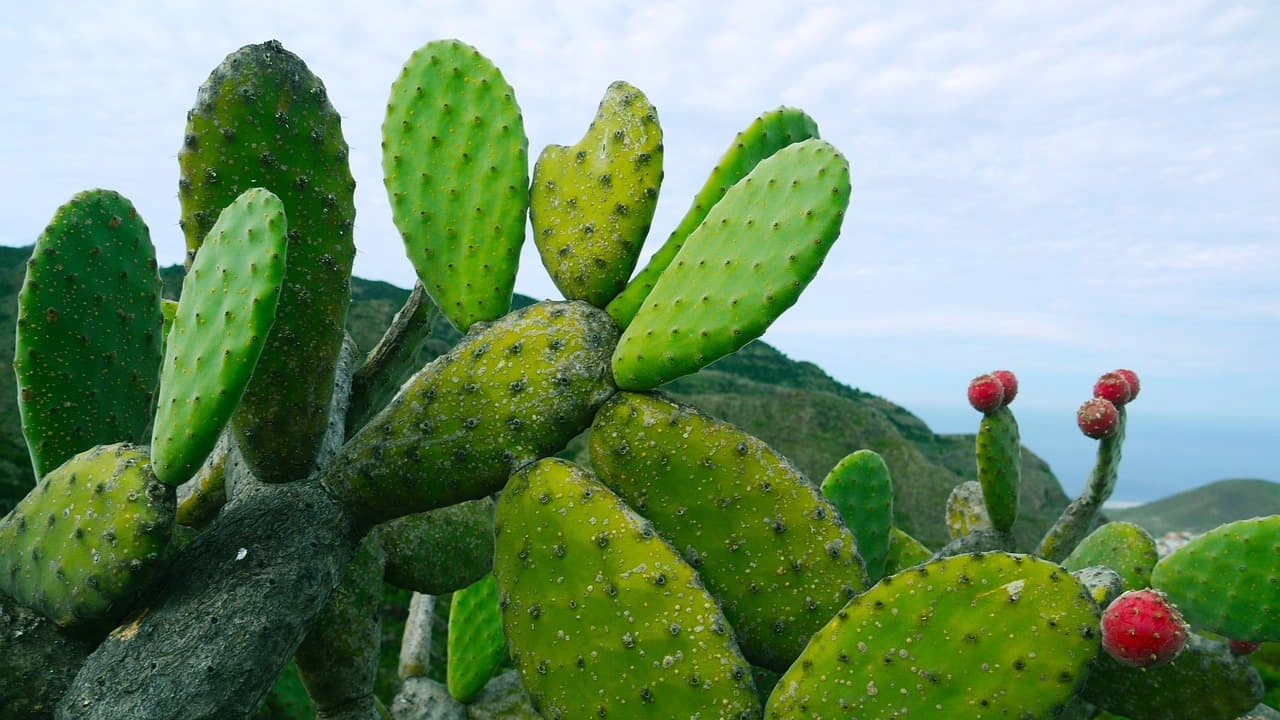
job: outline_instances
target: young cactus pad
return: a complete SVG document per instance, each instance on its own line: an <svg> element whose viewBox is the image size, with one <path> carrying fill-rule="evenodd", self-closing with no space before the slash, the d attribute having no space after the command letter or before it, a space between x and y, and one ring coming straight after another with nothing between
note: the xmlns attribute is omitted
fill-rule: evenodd
<svg viewBox="0 0 1280 720"><path fill-rule="evenodd" d="M623 329L630 324L640 306L690 235L731 187L748 174L761 161L787 145L819 136L816 124L805 112L795 108L781 107L764 113L738 134L719 160L702 187L695 196L691 206L661 248L651 257L646 265L605 309Z"/></svg>
<svg viewBox="0 0 1280 720"><path fill-rule="evenodd" d="M655 528L696 567L733 626L745 655L755 664L784 671L808 640L849 598L869 585L853 534L840 522L838 513L817 488L788 461L764 443L736 427L659 396L621 391L602 406L590 433L591 462L601 481L654 524Z"/></svg>
<svg viewBox="0 0 1280 720"><path fill-rule="evenodd" d="M530 196L530 219L536 246L554 283L567 299L579 299L603 308L624 288L635 266L655 212L663 170L662 133L656 110L641 91L621 80L610 85L585 136L574 146L551 145L544 149L535 165Z"/></svg>
<svg viewBox="0 0 1280 720"><path fill-rule="evenodd" d="M889 469L881 456L872 450L862 449L848 455L836 464L820 485L822 493L836 508L856 539L858 551L864 561L869 579L874 582L883 576L889 551L893 514L893 490Z"/></svg>
<svg viewBox="0 0 1280 720"><path fill-rule="evenodd" d="M511 656L535 705L545 718L758 718L760 712L749 666L739 653L727 621L693 569L647 523L587 471L562 460L546 458L515 473L499 501L495 537L495 568L505 631Z"/></svg>
<svg viewBox="0 0 1280 720"><path fill-rule="evenodd" d="M271 334L231 422L241 453L257 478L274 483L299 479L310 473L327 427L338 356L343 342L353 260L354 188L340 117L321 82L298 57L274 41L244 47L231 54L207 77L188 116L184 143L178 157L181 172L179 194L189 264L224 209L249 188L262 187L279 196L288 218L288 261Z"/></svg>
<svg viewBox="0 0 1280 720"><path fill-rule="evenodd" d="M529 205L528 141L514 91L491 61L473 47L452 39L428 43L412 55L392 86L383 127L382 164L394 221L403 238L407 254L428 294L454 326L464 333L474 322L495 320L509 311Z"/></svg>
<svg viewBox="0 0 1280 720"><path fill-rule="evenodd" d="M44 476L36 486L0 523L0 590L64 626L115 618L164 565L173 531L174 493L154 478L145 450L127 443L96 447L77 455Z"/></svg>
<svg viewBox="0 0 1280 720"><path fill-rule="evenodd" d="M275 318L281 283L285 271L287 223L281 201L271 192L258 188L247 190L223 211L198 252L184 281L184 288L167 344L152 442L152 465L157 477L166 484L178 485L190 478L210 454L251 378Z"/></svg>
<svg viewBox="0 0 1280 720"><path fill-rule="evenodd" d="M977 473L985 505L993 527L998 531L1009 532L1017 516L1022 461L1020 436L1016 419L1007 405L983 415L976 438Z"/></svg>
<svg viewBox="0 0 1280 720"><path fill-rule="evenodd" d="M36 243L19 296L14 367L17 378L19 411L36 479L93 446L121 442L145 443L160 368L162 319L159 275L148 229L129 200L110 190L91 190L77 194L61 207Z"/></svg>
<svg viewBox="0 0 1280 720"><path fill-rule="evenodd" d="M622 389L647 390L696 371L759 337L780 314L790 307L817 272L840 231L851 193L848 162L832 145L817 139L791 144L759 163L751 173L734 185L714 207L668 266L622 335L612 360L616 384Z"/></svg>
<svg viewBox="0 0 1280 720"><path fill-rule="evenodd" d="M493 676L501 663L506 650L506 642L503 630L496 578L490 573L475 583L452 594L448 625L446 678L448 692L457 700L464 703L470 702Z"/></svg>
<svg viewBox="0 0 1280 720"><path fill-rule="evenodd" d="M970 718L1045 718L1069 700L1088 665L1098 655L1098 611L1084 587L1058 565L1029 556L993 553L958 556L931 561L887 578L852 601L816 634L800 658L781 678L767 704L766 717L773 720L858 718L868 720L907 717Z"/></svg>
<svg viewBox="0 0 1280 720"><path fill-rule="evenodd" d="M1151 586L1151 573L1159 558L1156 542L1146 530L1135 524L1121 521L1107 523L1099 527L1082 541L1063 562L1064 567L1074 572L1091 566L1100 565L1113 569L1121 577L1125 590L1137 590Z"/></svg>

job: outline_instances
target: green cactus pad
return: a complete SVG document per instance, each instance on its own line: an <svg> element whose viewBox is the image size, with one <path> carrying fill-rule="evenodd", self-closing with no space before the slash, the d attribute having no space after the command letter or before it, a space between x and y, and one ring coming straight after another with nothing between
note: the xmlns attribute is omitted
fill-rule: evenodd
<svg viewBox="0 0 1280 720"><path fill-rule="evenodd" d="M893 508L893 490L889 470L882 457L872 450L863 449L851 453L837 463L820 485L822 493L836 508L856 539L858 551L865 564L869 580L873 582L882 578L889 551Z"/></svg>
<svg viewBox="0 0 1280 720"><path fill-rule="evenodd" d="M506 650L496 579L492 574L488 574L477 582L452 594L448 625L447 686L449 693L460 702L469 703L494 675L500 665Z"/></svg>
<svg viewBox="0 0 1280 720"><path fill-rule="evenodd" d="M287 222L281 200L265 189L248 189L224 210L200 248L184 280L181 298L167 343L152 443L152 466L159 480L177 486L191 477L209 455L245 391L274 322L286 261Z"/></svg>
<svg viewBox="0 0 1280 720"><path fill-rule="evenodd" d="M959 539L979 531L992 529L992 523L984 500L980 483L976 481L966 481L957 485L948 496L945 511L945 524L951 539Z"/></svg>
<svg viewBox="0 0 1280 720"><path fill-rule="evenodd" d="M696 573L646 522L585 470L559 459L544 459L515 473L498 503L494 561L504 625L513 660L536 707L546 719L608 718L759 718L759 701L752 685L750 668L736 647L729 625Z"/></svg>
<svg viewBox="0 0 1280 720"><path fill-rule="evenodd" d="M754 169L759 162L790 144L819 136L816 124L804 111L788 107L781 107L762 114L745 129L737 134L732 143L719 160L701 189L695 196L691 206L663 245L650 259L646 265L605 309L622 329L628 326L657 281L683 246L685 241L730 188Z"/></svg>
<svg viewBox="0 0 1280 720"><path fill-rule="evenodd" d="M407 254L426 290L443 314L463 333L475 322L495 320L509 311L529 204L528 142L514 92L493 63L474 48L454 39L429 43L412 54L392 87L383 127L382 165L394 221L404 240Z"/></svg>
<svg viewBox="0 0 1280 720"><path fill-rule="evenodd" d="M603 308L624 288L635 266L655 212L663 171L662 133L655 109L642 92L626 82L611 83L585 136L574 146L551 145L544 149L535 165L530 196L530 218L534 239L544 265L555 284L568 300L580 299Z"/></svg>
<svg viewBox="0 0 1280 720"><path fill-rule="evenodd" d="M1130 522L1107 522L1085 538L1062 563L1069 570L1076 571L1090 566L1101 565L1112 569L1120 575L1125 590L1137 590L1151 586L1151 573L1159 558L1155 541L1146 530Z"/></svg>
<svg viewBox="0 0 1280 720"><path fill-rule="evenodd" d="M977 473L983 497L992 526L998 531L1009 532L1017 517L1022 460L1019 430L1015 417L1009 407L1005 406L983 415L976 438Z"/></svg>
<svg viewBox="0 0 1280 720"><path fill-rule="evenodd" d="M847 160L832 146L822 140L807 140L787 146L759 163L751 173L729 189L685 243L623 333L613 357L613 370L619 389L648 390L698 370L759 337L778 316L792 305L815 275L839 233L851 192Z"/></svg>
<svg viewBox="0 0 1280 720"><path fill-rule="evenodd" d="M493 555L493 524L494 502L489 496L476 500L462 502L426 512L409 515L379 525L374 532L378 535L386 557L385 580L392 585L426 595L445 595L469 586L491 571Z"/></svg>
<svg viewBox="0 0 1280 720"><path fill-rule="evenodd" d="M502 488L510 474L524 464L558 451L589 425L598 407L615 391L609 371L609 355L616 342L617 330L606 313L580 301L539 303L516 311L496 322L475 327L459 344L418 372L384 410L367 423L326 470L324 481L360 519L373 523L489 495Z"/></svg>
<svg viewBox="0 0 1280 720"><path fill-rule="evenodd" d="M698 571L732 623L745 656L755 664L782 671L798 656L811 634L824 625L834 612L869 584L853 533L841 523L837 510L793 464L759 440L734 426L657 395L620 392L600 409L590 433L591 462L601 481L654 524L656 528Z"/></svg>
<svg viewBox="0 0 1280 720"><path fill-rule="evenodd" d="M0 523L0 591L41 612L62 627L117 619L166 564L174 523L174 493L156 480L143 447L120 443L86 450L45 475L33 490Z"/></svg>
<svg viewBox="0 0 1280 720"><path fill-rule="evenodd" d="M337 361L343 342L353 260L354 188L340 117L329 101L325 87L300 58L272 41L244 47L229 55L206 79L188 116L184 143L178 157L181 172L179 193L189 266L223 209L249 188L263 187L280 198L288 218L288 260L275 321L250 382L233 417L232 427L245 460L258 478L270 482L292 481L310 474L326 429Z"/></svg>
<svg viewBox="0 0 1280 720"><path fill-rule="evenodd" d="M1029 556L996 553L958 556L931 561L885 579L849 603L813 639L799 660L783 675L768 701L766 718L879 719L924 717L985 719L1046 717L1069 700L1098 650L1098 610L1082 585L1058 565Z"/></svg>
<svg viewBox="0 0 1280 720"><path fill-rule="evenodd" d="M144 443L147 437L160 367L162 334L161 285L148 229L129 200L110 190L91 190L77 194L61 207L36 242L19 296L14 365L18 387L18 407L36 479L93 446L122 442Z"/></svg>
<svg viewBox="0 0 1280 720"><path fill-rule="evenodd" d="M1280 514L1225 524L1194 539L1160 561L1152 571L1151 586L1163 590L1195 628L1212 632L1235 640L1269 642L1280 641Z"/></svg>
<svg viewBox="0 0 1280 720"><path fill-rule="evenodd" d="M1118 407L1119 419L1115 434L1099 440L1094 467L1079 497L1072 501L1042 539L1036 554L1055 562L1062 562L1091 531L1096 525L1104 504L1110 497L1118 481L1118 470L1121 459L1127 421L1127 413L1123 405Z"/></svg>
<svg viewBox="0 0 1280 720"><path fill-rule="evenodd" d="M884 575L891 575L929 560L933 554L927 547L898 527L894 527L891 531L889 548Z"/></svg>

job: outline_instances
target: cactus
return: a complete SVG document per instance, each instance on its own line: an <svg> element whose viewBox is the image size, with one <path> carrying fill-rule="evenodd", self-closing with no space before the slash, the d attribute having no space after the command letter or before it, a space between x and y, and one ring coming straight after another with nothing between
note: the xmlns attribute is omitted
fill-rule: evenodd
<svg viewBox="0 0 1280 720"><path fill-rule="evenodd" d="M1139 526L1126 522L1110 522L1101 526L1082 541L1062 563L1069 570L1078 570L1091 566L1100 565L1113 569L1121 576L1125 590L1136 590L1151 586L1151 574L1158 560L1156 543L1149 533Z"/></svg>
<svg viewBox="0 0 1280 720"><path fill-rule="evenodd" d="M836 508L856 539L857 549L865 565L869 581L874 582L883 577L890 549L893 513L893 490L889 470L883 458L873 451L864 449L853 452L837 463L820 485L823 494Z"/></svg>
<svg viewBox="0 0 1280 720"><path fill-rule="evenodd" d="M506 650L496 578L489 573L474 584L453 593L449 615L447 685L450 694L461 702L470 702L484 687L497 671Z"/></svg>
<svg viewBox="0 0 1280 720"><path fill-rule="evenodd" d="M983 499L992 527L999 531L1010 532L1017 516L1021 469L1021 444L1016 420L1006 404L991 412L985 413L980 423L976 441L977 469Z"/></svg>

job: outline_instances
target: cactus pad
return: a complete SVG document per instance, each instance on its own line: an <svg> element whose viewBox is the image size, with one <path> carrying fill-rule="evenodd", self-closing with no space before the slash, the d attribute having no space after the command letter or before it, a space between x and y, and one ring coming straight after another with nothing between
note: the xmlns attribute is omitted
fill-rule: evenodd
<svg viewBox="0 0 1280 720"><path fill-rule="evenodd" d="M650 717L759 718L759 702L752 685L750 668L737 649L726 620L692 568L648 524L588 472L556 458L534 462L514 475L498 503L495 568L505 629L514 662L536 707L545 718L566 720L591 717Z"/></svg>
<svg viewBox="0 0 1280 720"><path fill-rule="evenodd" d="M198 252L184 281L184 288L167 344L152 444L152 466L159 480L177 486L190 478L210 454L250 380L273 323L285 268L287 222L281 201L271 192L257 188L246 191L223 211Z"/></svg>
<svg viewBox="0 0 1280 720"><path fill-rule="evenodd" d="M1074 571L1097 565L1108 567L1118 573L1122 580L1125 590L1137 590L1151 586L1151 573L1159 558L1156 542L1146 530L1137 525L1127 522L1109 522L1097 528L1078 545L1062 564L1069 570Z"/></svg>
<svg viewBox="0 0 1280 720"><path fill-rule="evenodd" d="M450 695L464 703L470 702L493 676L501 663L506 650L496 579L492 574L487 574L477 582L452 594L449 618L446 680Z"/></svg>
<svg viewBox="0 0 1280 720"><path fill-rule="evenodd" d="M160 366L162 334L161 285L148 229L128 199L107 189L80 192L60 208L36 243L19 296L14 365L18 386L18 407L36 479L90 447L120 442L145 443Z"/></svg>
<svg viewBox="0 0 1280 720"><path fill-rule="evenodd" d="M379 525L374 532L378 535L386 557L385 580L392 585L426 595L442 595L454 592L473 584L492 570L494 501L488 497L450 505L426 512L409 515Z"/></svg>
<svg viewBox="0 0 1280 720"><path fill-rule="evenodd" d="M544 149L535 165L530 196L530 219L536 245L551 278L567 299L579 299L604 308L626 285L647 236L656 207L663 170L662 134L655 109L641 91L621 80L610 85L584 138L572 147L552 145Z"/></svg>
<svg viewBox="0 0 1280 720"><path fill-rule="evenodd" d="M869 580L874 582L883 576L889 551L893 514L893 490L889 470L882 457L872 450L863 449L851 453L836 464L821 484L822 493L837 509L856 539L858 551L865 563Z"/></svg>
<svg viewBox="0 0 1280 720"><path fill-rule="evenodd" d="M611 362L619 389L647 390L696 371L759 337L780 314L792 305L816 273L839 234L851 193L847 160L832 146L822 140L808 140L787 146L759 163L751 173L730 188L686 241L624 331Z"/></svg>
<svg viewBox="0 0 1280 720"><path fill-rule="evenodd" d="M166 563L174 524L174 493L156 480L144 449L124 443L93 448L77 455L44 476L37 485L0 523L0 591L41 612L61 626L116 620Z"/></svg>
<svg viewBox="0 0 1280 720"><path fill-rule="evenodd" d="M1006 405L983 415L976 438L977 476L982 488L982 496L992 525L997 531L1009 532L1017 516L1022 462L1020 437L1017 422L1010 408Z"/></svg>
<svg viewBox="0 0 1280 720"><path fill-rule="evenodd" d="M892 575L908 568L929 560L933 554L926 546L896 526L891 529L889 548L884 575Z"/></svg>
<svg viewBox="0 0 1280 720"><path fill-rule="evenodd" d="M411 56L393 85L383 126L382 164L394 220L403 238L408 256L427 292L447 318L463 333L475 322L495 320L509 311L529 204L528 142L514 91L491 61L472 47L453 39L429 43Z"/></svg>
<svg viewBox="0 0 1280 720"><path fill-rule="evenodd" d="M965 481L954 487L948 497L945 509L945 522L949 535L953 540L965 537L975 532L992 529L992 523L983 499L982 488L978 481Z"/></svg>

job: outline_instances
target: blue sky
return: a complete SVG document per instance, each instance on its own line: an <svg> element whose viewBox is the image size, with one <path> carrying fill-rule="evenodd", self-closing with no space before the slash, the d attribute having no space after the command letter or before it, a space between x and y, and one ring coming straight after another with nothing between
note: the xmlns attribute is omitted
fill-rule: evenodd
<svg viewBox="0 0 1280 720"><path fill-rule="evenodd" d="M241 2L8 2L0 36L0 245L32 243L57 206L82 188L105 186L130 196L150 225L162 262L180 262L176 154L196 88L228 52L273 37L308 61L342 114L358 189L356 274L408 287L413 278L391 219L380 178L379 131L388 87L410 52L434 38L459 37L493 59L515 88L535 156L545 144L577 142L609 82L623 78L642 89L656 106L665 132L666 177L647 253L657 248L734 134L762 111L784 104L805 108L851 163L854 194L842 237L806 294L765 337L792 357L818 363L840 380L913 408L943 431L972 429L955 415L970 377L1001 366L1018 372L1023 388L1015 410L1062 413L1064 433L1099 372L1132 367L1144 377L1143 397L1131 408L1131 423L1171 424L1192 438L1197 422L1250 428L1280 445L1280 207L1280 7L1269 0L1221 2L1207 0L922 2L501 2L413 3ZM516 289L541 298L558 296L529 246ZM1259 458L1247 473L1278 480L1276 452ZM1217 445L1191 449L1180 443L1161 454L1231 452Z"/></svg>

